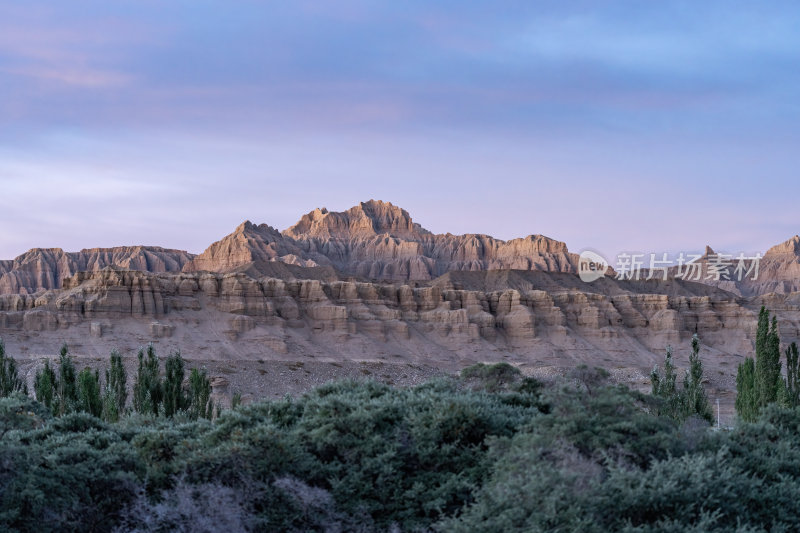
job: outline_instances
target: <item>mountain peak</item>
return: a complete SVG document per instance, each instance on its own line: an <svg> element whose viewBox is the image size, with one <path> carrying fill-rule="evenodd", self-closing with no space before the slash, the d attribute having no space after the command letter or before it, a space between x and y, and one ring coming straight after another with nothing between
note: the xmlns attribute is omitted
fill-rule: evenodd
<svg viewBox="0 0 800 533"><path fill-rule="evenodd" d="M780 244L774 246L767 251L765 257L767 256L789 254L796 255L800 255L800 236L797 235Z"/></svg>
<svg viewBox="0 0 800 533"><path fill-rule="evenodd" d="M255 224L248 220L246 220L239 225L233 233L232 235L242 235L246 237L255 233L267 238L270 241L279 240L283 237L278 230L273 227L263 223L258 225Z"/></svg>
<svg viewBox="0 0 800 533"><path fill-rule="evenodd" d="M342 212L332 212L324 208L318 208L306 214L294 225L284 231L284 235L296 239L319 238L343 238L366 237L387 234L394 237L409 238L417 237L428 232L413 222L412 218L407 211L390 203L372 199Z"/></svg>

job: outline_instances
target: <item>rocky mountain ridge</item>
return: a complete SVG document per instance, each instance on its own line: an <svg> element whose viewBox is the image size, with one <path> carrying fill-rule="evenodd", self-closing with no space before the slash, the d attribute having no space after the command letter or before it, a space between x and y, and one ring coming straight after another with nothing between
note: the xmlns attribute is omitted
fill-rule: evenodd
<svg viewBox="0 0 800 533"><path fill-rule="evenodd" d="M202 270L225 272L254 261L278 261L303 266L331 266L346 275L367 279L397 281L430 280L450 271L479 271L505 269L540 270L559 272L576 272L578 257L568 251L566 244L540 235L504 241L482 234L454 235L450 234L436 235L413 222L408 212L387 202L370 200L343 212L331 212L326 209L317 209L303 216L299 222L281 233L266 225L256 226L248 221L239 226L234 232L215 243L183 269L187 272Z"/></svg>
<svg viewBox="0 0 800 533"><path fill-rule="evenodd" d="M187 252L156 247L132 246L124 247L83 249L79 252L65 252L59 248L34 248L12 260L0 261L0 294L31 294L42 291L60 288L64 279L72 276L78 272L97 271L110 266L115 266L132 270L151 272L179 272L195 256Z"/></svg>
<svg viewBox="0 0 800 533"><path fill-rule="evenodd" d="M69 253L59 249L33 249L13 260L0 261L0 294L33 294L40 291L60 288L62 280L80 271L95 271L110 266L147 272L222 272L247 271L264 275L275 275L275 263L314 269L335 269L343 277L353 276L369 280L409 281L433 279L448 271L457 270L477 271L499 269L513 269L576 272L577 256L570 253L564 243L539 235L506 241L479 234L457 235L435 235L415 223L406 211L389 203L370 200L343 212L330 212L325 209L317 209L303 216L298 223L281 232L266 224L257 225L245 220L229 235L214 243L198 256L183 251L141 246L85 250Z"/></svg>
<svg viewBox="0 0 800 533"><path fill-rule="evenodd" d="M450 272L481 272L503 270L577 272L579 256L569 251L565 243L540 235L535 235L504 241L482 234L433 234L414 221L406 210L386 202L370 200L340 213L317 208L302 216L298 222L282 232L266 224L257 225L246 221L197 256L184 251L142 246L84 250L70 253L57 249L33 249L13 260L0 261L0 294L31 294L61 287L62 280L81 271L95 271L111 266L147 272L245 272L254 277L268 276L289 279L358 279L363 281L422 282L433 280ZM767 250L760 262L757 280L715 280L703 275L695 280L743 296L756 296L773 292L788 294L800 290L800 237L796 236ZM713 251L709 247L697 263L704 270ZM668 277L676 277L677 269L672 268Z"/></svg>

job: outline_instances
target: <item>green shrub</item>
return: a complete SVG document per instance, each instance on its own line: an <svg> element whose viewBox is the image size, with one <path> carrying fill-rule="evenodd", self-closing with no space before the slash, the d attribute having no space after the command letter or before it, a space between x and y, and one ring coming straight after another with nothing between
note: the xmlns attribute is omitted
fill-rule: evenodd
<svg viewBox="0 0 800 533"><path fill-rule="evenodd" d="M606 383L602 374L588 368L576 369L569 380L546 385L517 376L500 387L465 386L464 378L436 380L413 388L397 388L374 382L344 381L324 385L296 399L257 402L226 411L212 421L180 410L170 419L147 410L110 423L83 411L52 418L47 407L18 393L0 400L0 530L21 531L201 530L219 528L273 531L433 531L791 531L800 515L800 410L768 405L753 424L743 423L730 432L715 432L698 416L681 423L653 412L653 397ZM83 380L98 375L82 372L77 379L80 399ZM477 375L495 375L484 368Z"/></svg>
<svg viewBox="0 0 800 533"><path fill-rule="evenodd" d="M460 375L462 379L466 381L476 388L481 388L490 392L494 392L507 389L510 385L519 381L522 379L522 374L517 368L507 363L501 362L502 363L488 364L480 363L467 367L462 370Z"/></svg>
<svg viewBox="0 0 800 533"><path fill-rule="evenodd" d="M24 431L42 427L51 417L50 411L40 403L19 392L0 399L0 439L5 436L7 432L11 431L20 430Z"/></svg>

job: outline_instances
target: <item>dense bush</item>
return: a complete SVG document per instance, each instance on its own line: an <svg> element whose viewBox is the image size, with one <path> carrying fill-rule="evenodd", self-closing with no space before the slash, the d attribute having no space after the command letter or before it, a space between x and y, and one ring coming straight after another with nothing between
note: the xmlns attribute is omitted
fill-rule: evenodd
<svg viewBox="0 0 800 533"><path fill-rule="evenodd" d="M133 497L143 478L144 467L130 443L124 441L116 431L90 415L83 413L74 413L50 421L42 427L6 433L0 442L0 463L2 467L0 495L0 528L4 530L39 531L109 531L117 522L120 512Z"/></svg>
<svg viewBox="0 0 800 533"><path fill-rule="evenodd" d="M491 477L477 492L476 500L458 516L439 523L440 530L450 531L795 531L800 513L800 412L772 407L754 424L743 424L729 432L712 432L700 417L676 426L669 418L651 416L635 409L635 396L621 389L606 388L594 399L563 398L554 402L553 416L543 417L540 423L524 429L511 438L494 440L490 453L494 459ZM581 404L585 409L569 410ZM619 405L618 415L611 407Z"/></svg>
<svg viewBox="0 0 800 533"><path fill-rule="evenodd" d="M455 381L436 382L412 389L400 389L369 382L364 383L347 381L321 387L297 401L289 400L249 406L224 414L204 440L204 455L188 459L185 470L192 481L203 482L222 480L234 484L241 476L267 483L277 476L288 475L331 493L340 510L351 516L366 515L383 529L397 522L405 528L423 526L455 512L471 499L472 490L486 477L490 466L486 452L489 436L510 436L539 413L536 407L509 402L507 396L462 390ZM296 525L302 512L289 507L283 520ZM273 490L265 492L267 497L275 498ZM269 500L260 505L269 508ZM272 527L286 524L268 523Z"/></svg>
<svg viewBox="0 0 800 533"><path fill-rule="evenodd" d="M372 382L343 381L320 387L301 397L240 406L211 420L179 408L171 419L148 410L110 423L82 411L54 418L46 407L18 392L0 400L0 530L21 531L468 531L793 531L800 509L800 411L768 405L755 423L744 423L731 431L714 431L699 417L680 422L657 414L658 399L607 383L607 374L588 368L576 369L566 380L544 385L503 366L476 366L462 378L435 381L413 388L396 388ZM95 374L85 375L91 398L96 399ZM185 402L174 388L165 387L161 396ZM107 390L109 403L118 405L119 394ZM153 387L140 387L144 404ZM175 382L181 370L172 362Z"/></svg>
<svg viewBox="0 0 800 533"><path fill-rule="evenodd" d="M238 511L246 510L248 528L276 530L324 530L329 519L351 531L354 527L420 529L460 511L491 472L491 458L487 453L490 437L510 437L541 414L528 393L474 391L451 379L406 390L375 383L346 381L323 386L297 400L288 399L255 404L224 412L216 421L176 417L172 419L151 415L130 416L113 425L82 412L50 420L43 406L36 424L16 422L16 415L5 417L15 428L5 433L0 444L12 466L4 470L3 507L0 526L29 530L42 520L54 529L108 529L141 517L143 530L176 521L182 507L203 509L213 487L226 487L218 498L236 498ZM5 411L13 413L19 410L16 404Z"/></svg>

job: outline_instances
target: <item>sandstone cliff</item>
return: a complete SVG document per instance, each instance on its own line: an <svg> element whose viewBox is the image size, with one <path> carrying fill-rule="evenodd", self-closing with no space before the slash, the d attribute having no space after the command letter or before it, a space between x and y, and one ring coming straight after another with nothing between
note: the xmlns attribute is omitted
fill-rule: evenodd
<svg viewBox="0 0 800 533"><path fill-rule="evenodd" d="M153 339L182 350L187 357L211 360L383 360L455 367L481 360L507 360L523 367L570 367L581 362L611 368L634 368L645 378L648 369L663 359L665 345L687 346L693 333L698 333L706 345L704 362L715 380L725 380L730 387L738 363L752 352L757 309L763 302L779 314L783 341L797 340L800 321L800 293L745 300L707 285L677 281L623 282L606 279L597 284L585 285L573 274L516 271L498 279L499 272L455 272L422 286L360 282L255 278L243 273L186 273L156 274L108 268L101 271L77 274L65 281L64 288L35 295L0 295L0 330L8 345L20 353L43 353L67 341L76 353L106 355L112 348L131 351Z"/></svg>

